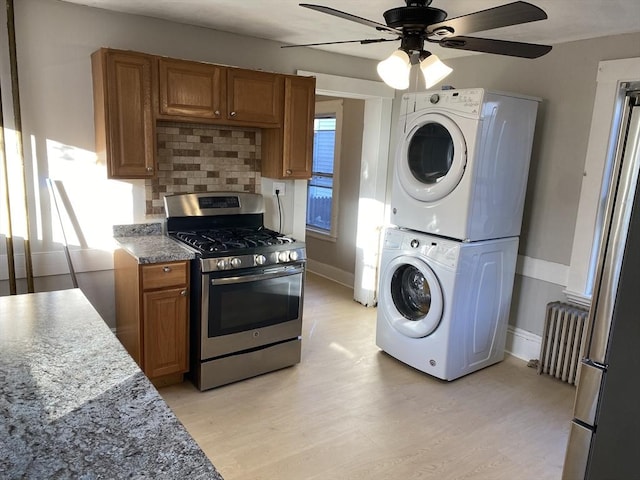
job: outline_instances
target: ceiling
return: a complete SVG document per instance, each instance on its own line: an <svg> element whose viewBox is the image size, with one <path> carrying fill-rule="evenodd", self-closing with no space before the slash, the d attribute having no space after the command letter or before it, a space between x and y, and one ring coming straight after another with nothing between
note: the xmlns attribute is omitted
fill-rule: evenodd
<svg viewBox="0 0 640 480"><path fill-rule="evenodd" d="M132 14L142 15L290 44L294 44L392 37L378 32L373 28L301 7L298 0L63 0L72 3ZM640 31L640 0L528 0L547 12L548 20L476 33L472 36L552 45L565 42ZM383 11L404 5L403 0L312 0L317 4L327 6L384 24ZM400 45L388 42L381 44L360 45L360 43L317 47L325 50L359 57L382 60ZM451 18L509 3L509 0L434 0L430 6L446 10ZM446 49L430 44L429 49L444 59L471 54L460 50Z"/></svg>

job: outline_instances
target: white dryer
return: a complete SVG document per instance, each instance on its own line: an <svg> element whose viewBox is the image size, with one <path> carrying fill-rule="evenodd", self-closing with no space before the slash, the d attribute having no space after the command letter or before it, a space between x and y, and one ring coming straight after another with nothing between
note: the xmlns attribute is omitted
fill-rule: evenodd
<svg viewBox="0 0 640 480"><path fill-rule="evenodd" d="M436 91L404 95L399 124L399 133L391 198L392 216L390 222L398 226L466 241L471 241L518 236L520 231L537 110L539 99L512 94L496 93L477 88L472 89Z"/></svg>
<svg viewBox="0 0 640 480"><path fill-rule="evenodd" d="M386 230L382 254L376 334L376 344L388 354L417 369L444 380L452 380L502 360L516 264L518 237L466 243L402 229L390 228Z"/></svg>

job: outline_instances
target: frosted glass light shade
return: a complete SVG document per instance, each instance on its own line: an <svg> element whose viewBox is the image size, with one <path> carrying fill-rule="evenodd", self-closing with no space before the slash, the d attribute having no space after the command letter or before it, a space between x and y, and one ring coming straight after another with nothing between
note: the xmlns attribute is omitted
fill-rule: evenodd
<svg viewBox="0 0 640 480"><path fill-rule="evenodd" d="M452 69L446 65L435 55L431 54L420 62L420 68L423 74L425 81L425 88L429 88L441 81L452 72Z"/></svg>
<svg viewBox="0 0 640 480"><path fill-rule="evenodd" d="M401 50L396 50L386 59L380 62L377 67L378 74L385 83L396 90L403 90L409 88L410 72L411 66L410 59L407 53Z"/></svg>

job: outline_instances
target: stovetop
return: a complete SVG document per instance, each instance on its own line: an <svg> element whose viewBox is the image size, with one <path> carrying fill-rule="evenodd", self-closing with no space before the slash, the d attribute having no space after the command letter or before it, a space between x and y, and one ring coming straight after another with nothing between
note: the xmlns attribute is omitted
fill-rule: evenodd
<svg viewBox="0 0 640 480"><path fill-rule="evenodd" d="M215 254L231 252L244 249L258 249L262 247L277 245L286 245L294 242L295 240L277 232L264 228L253 229L251 228L223 228L204 231L183 231L172 233L173 237L189 245L205 255L211 253Z"/></svg>
<svg viewBox="0 0 640 480"><path fill-rule="evenodd" d="M226 228L203 231L184 231L169 233L172 238L191 247L196 250L201 272L208 272L258 267L266 267L272 265L304 261L306 257L306 252L304 244L296 241L292 238L264 228L256 229L239 228L230 230Z"/></svg>
<svg viewBox="0 0 640 480"><path fill-rule="evenodd" d="M285 235L265 228L263 223L264 211L264 198L257 194L222 192L210 193L172 195L164 198L167 215L167 229L169 236L193 249L196 253L199 261L199 267L202 272L258 267L265 267L270 265L304 261L306 257L305 244Z"/></svg>

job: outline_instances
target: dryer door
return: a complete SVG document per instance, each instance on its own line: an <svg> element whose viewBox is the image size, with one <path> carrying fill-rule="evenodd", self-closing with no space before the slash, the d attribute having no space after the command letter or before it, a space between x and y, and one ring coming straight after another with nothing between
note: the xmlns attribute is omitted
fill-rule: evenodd
<svg viewBox="0 0 640 480"><path fill-rule="evenodd" d="M418 258L409 256L402 256L394 259L387 264L382 274L381 281L381 295L379 307L384 309L385 317L392 327L408 337L419 338L427 336L433 332L439 324L443 313L443 297L439 281L430 267L423 261Z"/></svg>
<svg viewBox="0 0 640 480"><path fill-rule="evenodd" d="M399 147L396 163L396 172L399 182L404 190L411 196L420 201L431 202L441 199L454 190L459 183L463 175L467 161L467 149L464 137L460 129L454 121L444 115L435 113L429 113L418 116L408 127L408 131Z"/></svg>

